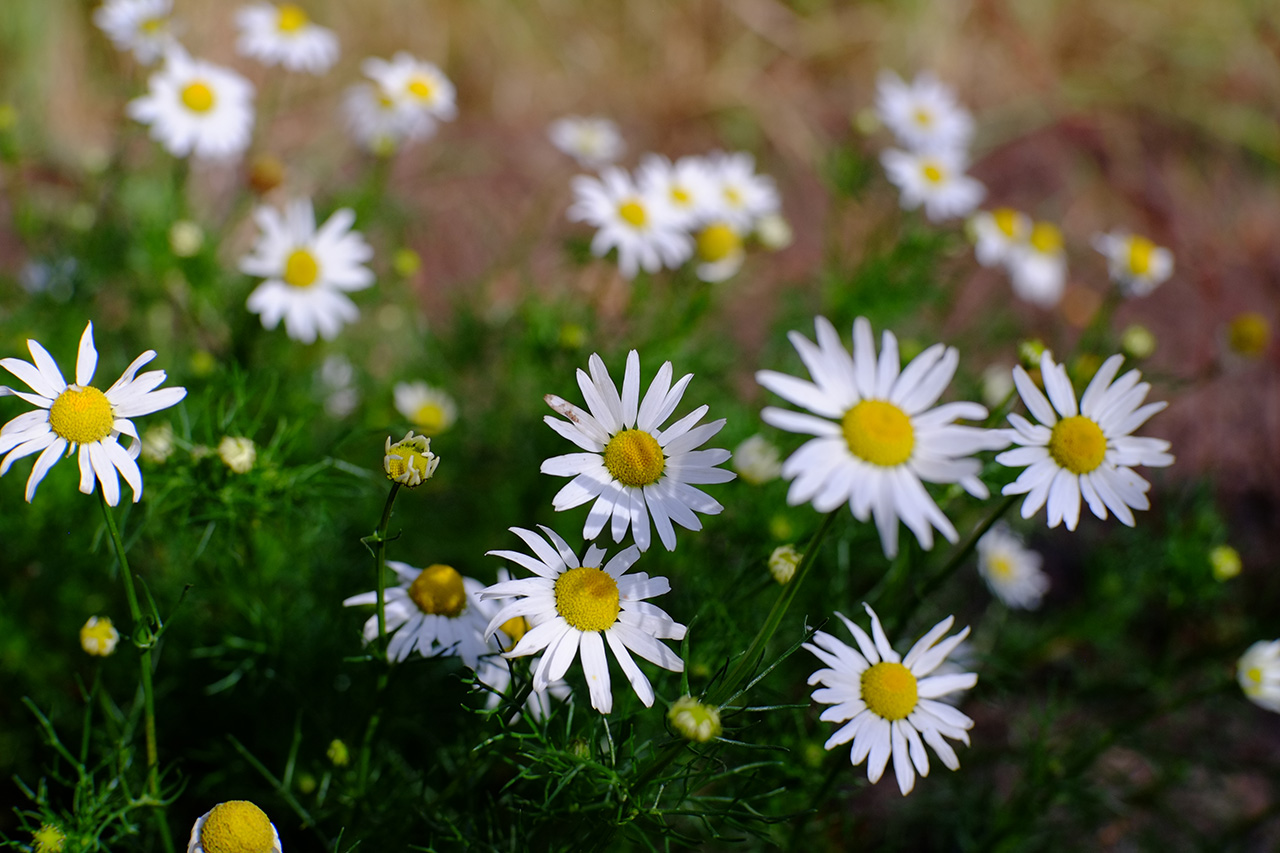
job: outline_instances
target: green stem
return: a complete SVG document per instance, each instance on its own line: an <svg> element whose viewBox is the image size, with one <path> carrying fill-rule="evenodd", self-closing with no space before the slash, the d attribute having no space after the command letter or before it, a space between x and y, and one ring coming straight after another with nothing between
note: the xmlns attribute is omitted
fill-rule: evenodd
<svg viewBox="0 0 1280 853"><path fill-rule="evenodd" d="M373 547L376 571L376 599L378 634L376 653L385 658L386 640L385 594L386 551L387 531L395 499L402 484L395 482L392 486L387 498L378 527L373 537ZM387 686L390 670L385 668L379 674L375 690L375 702L374 711L370 718L361 746L358 777L358 791L363 794L367 784L373 740L381 717L381 697Z"/></svg>

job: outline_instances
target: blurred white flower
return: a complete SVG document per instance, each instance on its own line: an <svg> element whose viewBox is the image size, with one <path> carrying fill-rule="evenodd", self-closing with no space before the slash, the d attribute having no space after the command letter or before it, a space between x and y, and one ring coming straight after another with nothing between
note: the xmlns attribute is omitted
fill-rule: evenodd
<svg viewBox="0 0 1280 853"><path fill-rule="evenodd" d="M877 79L876 111L879 118L897 137L902 145L917 152L967 148L973 129L973 121L968 112L958 103L952 90L927 71L920 72L912 83L908 84L893 71L881 71Z"/></svg>
<svg viewBox="0 0 1280 853"><path fill-rule="evenodd" d="M693 241L669 214L669 205L636 185L624 170L610 166L604 170L599 178L581 175L574 178L572 184L575 199L567 214L571 221L584 221L598 229L591 243L592 254L603 257L610 249L617 248L619 270L626 279L634 278L640 268L653 274L664 267L676 269L689 258L693 250Z"/></svg>
<svg viewBox="0 0 1280 853"><path fill-rule="evenodd" d="M394 400L397 411L414 425L423 435L434 436L448 430L457 419L457 406L452 397L442 390L434 388L423 381L397 383L394 388Z"/></svg>
<svg viewBox="0 0 1280 853"><path fill-rule="evenodd" d="M1239 659L1236 667L1237 681L1248 699L1260 707L1276 713L1280 713L1280 639L1268 641L1258 641L1251 645Z"/></svg>
<svg viewBox="0 0 1280 853"><path fill-rule="evenodd" d="M120 638L119 632L114 626L111 619L105 617L91 616L80 630L80 642L83 650L90 655L106 657L113 653Z"/></svg>
<svg viewBox="0 0 1280 853"><path fill-rule="evenodd" d="M975 245L975 255L980 264L987 267L1007 264L1014 250L1030 238L1032 230L1032 220L1025 214L1003 206L992 211L981 211L970 217L969 226Z"/></svg>
<svg viewBox="0 0 1280 853"><path fill-rule="evenodd" d="M1006 260L1013 292L1019 298L1047 310L1056 306L1064 293L1067 274L1066 257L1061 231L1055 226L1046 222L1035 222L1027 239L1011 248Z"/></svg>
<svg viewBox="0 0 1280 853"><path fill-rule="evenodd" d="M129 116L150 127L150 135L175 156L220 159L237 158L248 146L254 121L252 84L236 72L189 56L182 49L175 47L166 52L164 65L148 79L148 94L129 102L126 109Z"/></svg>
<svg viewBox="0 0 1280 853"><path fill-rule="evenodd" d="M614 163L623 153L625 146L616 124L607 118L599 117L585 117L571 115L553 121L548 130L548 136L555 147L573 158L584 168L598 168Z"/></svg>
<svg viewBox="0 0 1280 853"><path fill-rule="evenodd" d="M221 439L217 449L218 454L221 459L234 473L243 474L251 470L256 462L257 454L256 446L252 439L241 436L236 437L226 436Z"/></svg>
<svg viewBox="0 0 1280 853"><path fill-rule="evenodd" d="M165 51L178 45L173 33L172 10L172 0L106 0L93 13L93 21L108 37L119 51L130 50L139 63L149 65L164 55Z"/></svg>
<svg viewBox="0 0 1280 853"><path fill-rule="evenodd" d="M732 461L733 468L744 481L754 485L760 485L775 479L781 475L782 464L779 449L762 435L756 434L741 442L733 452Z"/></svg>
<svg viewBox="0 0 1280 853"><path fill-rule="evenodd" d="M966 216L985 198L986 188L978 181L965 173L966 164L963 154L956 150L942 150L921 154L895 149L886 149L879 157L889 179L900 191L900 204L903 209L914 209L923 205L926 216L933 222Z"/></svg>
<svg viewBox="0 0 1280 853"><path fill-rule="evenodd" d="M1173 255L1167 248L1159 247L1146 237L1120 231L1094 235L1093 247L1107 259L1110 276L1126 296L1138 297L1147 295L1171 276L1174 265Z"/></svg>
<svg viewBox="0 0 1280 853"><path fill-rule="evenodd" d="M333 31L314 23L300 6L290 3L278 5L261 2L241 7L236 14L236 22L239 29L237 49L242 55L257 59L268 66L281 65L289 71L304 71L314 74L320 74L328 70L337 59L339 50L337 38Z"/></svg>
<svg viewBox="0 0 1280 853"><path fill-rule="evenodd" d="M1038 553L1025 547L1021 539L1005 524L999 522L978 540L977 549L979 572L994 595L1008 607L1029 610L1038 609L1049 586L1049 577L1040 569L1044 558Z"/></svg>

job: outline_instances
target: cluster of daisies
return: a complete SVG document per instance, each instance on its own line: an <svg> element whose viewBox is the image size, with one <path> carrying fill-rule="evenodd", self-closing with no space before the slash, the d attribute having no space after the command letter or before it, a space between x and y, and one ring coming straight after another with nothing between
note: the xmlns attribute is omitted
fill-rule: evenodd
<svg viewBox="0 0 1280 853"><path fill-rule="evenodd" d="M1062 298L1067 282L1067 252L1061 228L1050 222L1033 220L1028 214L1005 206L974 213L986 196L984 185L966 173L974 127L973 117L958 101L953 91L929 72L922 72L909 84L893 72L882 72L877 85L876 114L880 122L894 134L902 148L891 148L880 154L888 179L898 187L903 209L923 208L926 216L936 222L965 217L980 265L1005 269L1017 297L1045 309L1053 309ZM1094 235L1093 247L1105 257L1111 278L1127 297L1145 296L1171 276L1174 264L1171 252L1139 234L1117 231Z"/></svg>

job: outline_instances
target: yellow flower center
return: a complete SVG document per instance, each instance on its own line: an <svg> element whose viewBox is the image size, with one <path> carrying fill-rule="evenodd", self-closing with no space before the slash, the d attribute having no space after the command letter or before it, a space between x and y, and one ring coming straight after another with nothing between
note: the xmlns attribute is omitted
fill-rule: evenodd
<svg viewBox="0 0 1280 853"><path fill-rule="evenodd" d="M1059 466L1076 474L1081 475L1095 470L1103 461L1107 445L1106 439L1100 427L1092 420L1084 416L1072 416L1061 420L1053 427L1047 451Z"/></svg>
<svg viewBox="0 0 1280 853"><path fill-rule="evenodd" d="M445 429L448 424L448 418L444 408L437 402L428 402L417 408L413 418L415 424L427 435L434 435Z"/></svg>
<svg viewBox="0 0 1280 853"><path fill-rule="evenodd" d="M916 707L918 700L918 683L916 677L903 664L884 661L867 668L861 676L861 697L871 711L884 719L892 721L906 718Z"/></svg>
<svg viewBox="0 0 1280 853"><path fill-rule="evenodd" d="M615 580L600 568L583 566L571 569L560 575L553 586L557 612L571 626L581 631L604 631L614 624L620 611L619 589Z"/></svg>
<svg viewBox="0 0 1280 853"><path fill-rule="evenodd" d="M415 76L409 83L407 87L410 94L419 100L424 102L431 100L434 94L434 89L431 82L426 78L422 76Z"/></svg>
<svg viewBox="0 0 1280 853"><path fill-rule="evenodd" d="M992 212L992 218L997 227L1006 237L1013 238L1017 236L1018 212L1010 208L999 208Z"/></svg>
<svg viewBox="0 0 1280 853"><path fill-rule="evenodd" d="M641 228L646 225L648 217L645 209L641 203L635 199L629 199L618 206L618 214L623 221L635 228Z"/></svg>
<svg viewBox="0 0 1280 853"><path fill-rule="evenodd" d="M197 113L206 113L214 107L215 97L213 90L205 83L200 81L195 81L186 85L181 91L180 97L183 104L190 110Z"/></svg>
<svg viewBox="0 0 1280 853"><path fill-rule="evenodd" d="M1245 688L1251 695L1257 695L1262 682L1263 676L1261 669L1258 667L1252 667L1246 671L1245 676L1250 683L1250 688Z"/></svg>
<svg viewBox="0 0 1280 853"><path fill-rule="evenodd" d="M1257 312L1245 312L1233 318L1229 324L1227 338L1230 349L1240 355L1251 358L1259 357L1268 349L1270 336L1270 326L1266 317Z"/></svg>
<svg viewBox="0 0 1280 853"><path fill-rule="evenodd" d="M511 642L504 650L508 651L516 645L519 641L528 631L530 627L525 617L521 616L517 616L506 621L499 626L499 629L510 638Z"/></svg>
<svg viewBox="0 0 1280 853"><path fill-rule="evenodd" d="M46 823L33 833L33 840L35 844L35 853L61 853L64 849L66 839L65 835L58 826Z"/></svg>
<svg viewBox="0 0 1280 853"><path fill-rule="evenodd" d="M1002 555L991 557L988 562L989 572L996 577L1003 579L1007 579L1011 577L1013 573L1013 563L1007 556Z"/></svg>
<svg viewBox="0 0 1280 853"><path fill-rule="evenodd" d="M279 7L277 25L280 32L287 33L294 33L300 30L308 24L309 20L305 11L295 4L285 4Z"/></svg>
<svg viewBox="0 0 1280 853"><path fill-rule="evenodd" d="M430 461L427 455L408 445L402 445L394 448L392 453L388 455L385 463L386 473L389 480L397 481L404 477L410 471L416 471L423 480L431 476Z"/></svg>
<svg viewBox="0 0 1280 853"><path fill-rule="evenodd" d="M678 185L672 187L670 191L671 200L679 207L687 207L692 203L693 197L691 193L683 187Z"/></svg>
<svg viewBox="0 0 1280 853"><path fill-rule="evenodd" d="M700 257L705 261L713 263L723 260L737 253L741 248L741 239L733 228L722 222L716 222L707 226L700 231L697 237L697 249Z"/></svg>
<svg viewBox="0 0 1280 853"><path fill-rule="evenodd" d="M910 458L914 445L914 430L909 417L895 405L881 400L863 400L845 413L842 419L842 431L851 452L865 461L883 467L892 467L902 464Z"/></svg>
<svg viewBox="0 0 1280 853"><path fill-rule="evenodd" d="M935 185L940 184L946 179L946 173L944 168L935 161L925 161L921 166L921 172L926 181Z"/></svg>
<svg viewBox="0 0 1280 853"><path fill-rule="evenodd" d="M282 277L285 283L298 288L306 288L312 286L316 281L319 275L319 265L311 251L304 248L298 248L289 254L286 260L284 273Z"/></svg>
<svg viewBox="0 0 1280 853"><path fill-rule="evenodd" d="M167 24L167 19L163 17L154 17L144 20L139 27L143 34L150 36L155 36L164 30Z"/></svg>
<svg viewBox="0 0 1280 853"><path fill-rule="evenodd" d="M411 584L408 591L409 596L422 612L454 618L460 615L466 607L466 594L462 577L454 568L440 563L426 567Z"/></svg>
<svg viewBox="0 0 1280 853"><path fill-rule="evenodd" d="M726 187L723 192L723 197L730 207L735 208L741 208L745 203L743 195L737 187Z"/></svg>
<svg viewBox="0 0 1280 853"><path fill-rule="evenodd" d="M110 655L114 650L114 645L119 640L119 635L110 619L106 617L92 618L80 629L80 640L82 648L89 654L104 656Z"/></svg>
<svg viewBox="0 0 1280 853"><path fill-rule="evenodd" d="M639 487L656 483L665 469L665 457L656 440L646 431L635 429L624 429L611 438L604 450L603 457L605 467L612 477L627 486Z"/></svg>
<svg viewBox="0 0 1280 853"><path fill-rule="evenodd" d="M93 387L71 385L57 396L49 410L49 426L58 436L74 444L90 444L105 438L112 432L114 417L112 406L103 392Z"/></svg>
<svg viewBox="0 0 1280 853"><path fill-rule="evenodd" d="M922 127L927 128L933 124L933 116L929 111L922 107L917 107L913 113L913 118L916 124Z"/></svg>
<svg viewBox="0 0 1280 853"><path fill-rule="evenodd" d="M1030 244L1039 252L1043 254L1055 254L1061 251L1063 246L1063 237L1061 231L1055 226L1049 223L1037 222L1033 227L1029 240Z"/></svg>
<svg viewBox="0 0 1280 853"><path fill-rule="evenodd" d="M1127 263L1130 273L1135 276L1144 276L1150 271L1153 254L1156 248L1155 244L1147 238L1139 236L1134 236L1129 239Z"/></svg>
<svg viewBox="0 0 1280 853"><path fill-rule="evenodd" d="M200 842L205 853L269 853L273 849L274 835L271 823L266 814L253 803L246 801L228 801L215 806L208 815L200 831Z"/></svg>

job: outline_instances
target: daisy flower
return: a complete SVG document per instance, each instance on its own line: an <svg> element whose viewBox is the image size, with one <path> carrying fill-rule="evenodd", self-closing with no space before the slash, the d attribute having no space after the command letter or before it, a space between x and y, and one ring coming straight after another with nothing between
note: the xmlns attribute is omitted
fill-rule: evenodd
<svg viewBox="0 0 1280 853"><path fill-rule="evenodd" d="M131 487L135 504L141 498L143 487L141 473L135 461L141 450L138 432L129 418L156 412L174 405L186 396L186 388L174 387L156 390L166 379L165 371L150 371L137 376L137 371L157 355L152 349L137 357L114 384L104 392L91 385L98 361L90 321L80 340L74 384L67 385L54 359L37 341L27 340L34 364L15 358L0 359L0 365L30 387L32 394L0 386L0 396L12 394L38 407L9 421L0 431L0 453L7 453L0 465L0 476L7 472L15 460L39 452L27 483L25 498L30 503L41 480L65 450L68 456L78 450L81 493L92 494L98 481L108 505L117 506L120 495L117 471ZM121 433L134 439L127 450L118 442Z"/></svg>
<svg viewBox="0 0 1280 853"><path fill-rule="evenodd" d="M992 211L981 211L973 215L968 222L975 244L975 255L980 264L988 267L1006 264L1014 250L1030 238L1032 229L1031 219L1025 214L1009 208L999 208Z"/></svg>
<svg viewBox="0 0 1280 853"><path fill-rule="evenodd" d="M409 431L404 438L397 442L393 443L390 436L386 437L383 464L384 472L389 480L414 489L428 479L432 478L439 464L439 457L430 450L430 438Z"/></svg>
<svg viewBox="0 0 1280 853"><path fill-rule="evenodd" d="M963 154L955 150L943 150L926 153L915 153L894 149L886 149L879 157L890 181L899 188L901 208L909 210L923 205L926 217L935 222L965 216L981 202L985 195L985 188L980 182L966 174Z"/></svg>
<svg viewBox="0 0 1280 853"><path fill-rule="evenodd" d="M1046 222L1036 222L1032 227L1027 239L1013 246L1006 257L1006 264L1014 294L1019 298L1047 310L1056 306L1061 299L1066 286L1067 270L1062 232L1055 226Z"/></svg>
<svg viewBox="0 0 1280 853"><path fill-rule="evenodd" d="M1040 360L1040 371L1048 397L1039 390L1021 365L1014 368L1014 382L1024 403L1039 423L1032 423L1015 413L1008 416L1013 429L1007 431L1010 439L1019 446L995 457L1001 465L1026 468L1015 481L1002 489L1005 495L1027 494L1020 514L1027 519L1047 503L1050 529L1065 520L1068 530L1076 529L1082 496L1098 519L1106 519L1108 508L1125 526L1135 526L1131 508L1144 510L1150 507L1146 494L1151 485L1136 473L1131 466L1166 467L1174 462L1166 440L1132 436L1132 432L1167 405L1164 401L1141 405L1150 389L1135 368L1113 382L1124 356L1114 354L1102 364L1078 403L1064 364L1055 364L1049 351L1044 351Z"/></svg>
<svg viewBox="0 0 1280 853"><path fill-rule="evenodd" d="M739 230L748 231L752 229L756 219L779 211L780 201L773 179L766 175L756 174L754 157L748 152L725 153L717 151L707 159L706 164L714 190L713 197L714 208L711 216L724 220Z"/></svg>
<svg viewBox="0 0 1280 853"><path fill-rule="evenodd" d="M375 84L365 83L349 87L343 99L343 110L347 120L347 126L358 145L366 151L381 156L390 156L404 143L427 138L434 132L436 124L426 113L402 114L395 100L386 94Z"/></svg>
<svg viewBox="0 0 1280 853"><path fill-rule="evenodd" d="M676 269L688 259L693 249L692 241L671 217L666 203L637 187L625 170L609 166L598 178L581 175L574 178L572 184L575 200L566 214L571 221L584 221L598 229L591 243L592 254L600 257L613 248L617 248L619 269L625 278L633 279L640 268L653 274L664 267Z"/></svg>
<svg viewBox="0 0 1280 853"><path fill-rule="evenodd" d="M914 787L916 774L927 777L930 767L925 742L950 770L958 769L959 761L947 738L969 744L968 732L974 721L938 698L975 686L978 676L971 672L932 675L968 634L969 627L942 640L955 621L951 615L936 625L902 657L892 648L873 609L863 604L871 619L873 639L843 614L836 613L855 638L857 649L820 630L805 647L828 667L812 673L807 683L823 685L811 695L816 702L832 705L821 714L821 721L844 723L823 745L828 750L852 740L850 763L855 766L866 760L869 782L878 782L891 757L899 789L905 797Z"/></svg>
<svg viewBox="0 0 1280 853"><path fill-rule="evenodd" d="M462 575L449 565L435 564L419 570L403 562L388 560L386 564L397 574L401 584L384 590L386 631L391 637L387 650L388 661L402 662L416 649L423 657L458 656L467 667L475 669L481 656L492 651L486 639L493 632L484 630L496 606L481 601L477 596L486 587L478 581ZM344 606L377 604L377 593L375 589L343 600ZM365 622L363 633L366 644L378 638L378 621L376 613Z"/></svg>
<svg viewBox="0 0 1280 853"><path fill-rule="evenodd" d="M726 221L714 221L705 225L698 230L695 241L697 264L695 269L699 280L711 283L727 280L739 271L745 258L743 238L737 227Z"/></svg>
<svg viewBox="0 0 1280 853"><path fill-rule="evenodd" d="M171 18L172 10L172 0L107 0L93 12L93 21L108 37L119 51L130 50L139 63L148 65L161 58L168 49L176 46Z"/></svg>
<svg viewBox="0 0 1280 853"><path fill-rule="evenodd" d="M876 112L883 124L892 131L903 145L914 151L962 150L967 148L973 129L973 121L969 114L957 101L952 90L927 71L919 73L910 85L892 71L882 71L877 80Z"/></svg>
<svg viewBox="0 0 1280 853"><path fill-rule="evenodd" d="M1112 232L1096 235L1093 240L1093 247L1107 259L1110 275L1126 296L1138 297L1147 295L1171 276L1174 264L1172 253L1166 248L1157 246L1146 237L1122 232Z"/></svg>
<svg viewBox="0 0 1280 853"><path fill-rule="evenodd" d="M422 381L396 383L394 390L394 404L398 412L412 423L422 434L431 437L448 430L457 419L457 407L452 397L442 390L434 388Z"/></svg>
<svg viewBox="0 0 1280 853"><path fill-rule="evenodd" d="M281 853L282 847L276 828L264 812L251 801L229 801L219 804L197 819L192 829L187 853L219 853L230 850L247 851L257 851L261 853Z"/></svg>
<svg viewBox="0 0 1280 853"><path fill-rule="evenodd" d="M642 194L666 205L666 214L674 227L686 230L694 229L698 223L714 215L722 203L717 194L720 189L715 180L710 165L704 157L686 156L673 163L662 155L648 154L641 161L636 173L636 182Z"/></svg>
<svg viewBox="0 0 1280 853"><path fill-rule="evenodd" d="M1237 680L1246 697L1259 706L1273 712L1280 713L1280 640L1254 642L1240 658L1236 667Z"/></svg>
<svg viewBox="0 0 1280 853"><path fill-rule="evenodd" d="M548 130L548 138L558 150L572 157L584 168L598 168L612 164L622 155L625 147L617 126L613 121L602 117L583 117L571 115L553 121Z"/></svg>
<svg viewBox="0 0 1280 853"><path fill-rule="evenodd" d="M397 53L390 61L377 58L367 58L362 64L363 72L378 85L381 93L390 99L403 120L412 125L418 116L426 116L433 122L452 120L456 115L456 90L451 82L436 65L418 59L403 51Z"/></svg>
<svg viewBox="0 0 1280 853"><path fill-rule="evenodd" d="M828 319L816 317L817 345L795 331L788 335L814 381L810 382L766 369L755 374L760 385L812 414L771 407L762 410L763 421L781 429L815 436L786 460L781 475L792 480L787 499L791 506L810 501L819 512L827 512L846 502L855 518L863 522L873 515L887 557L897 555L899 519L913 532L924 549L932 548L934 527L953 543L958 539L956 531L921 483L959 483L969 494L985 499L989 492L978 476L982 464L971 454L1005 447L1009 442L1001 431L958 425L956 419L982 420L987 414L985 407L969 401L934 405L955 373L959 358L957 349L937 344L928 348L901 370L895 335L885 330L878 360L870 322L860 317L854 322L852 358Z"/></svg>
<svg viewBox="0 0 1280 853"><path fill-rule="evenodd" d="M487 552L511 561L533 572L537 577L496 583L481 594L484 599L517 599L503 604L489 622L486 635L517 615L527 617L534 625L504 657L511 658L544 652L533 671L533 690L544 691L564 676L574 659L580 656L593 708L608 714L612 708L609 668L605 651L606 642L640 700L650 708L655 698L653 688L628 651L670 671L683 672L683 661L659 640L682 640L687 628L673 620L666 612L646 600L670 591L668 579L639 574L625 575L641 553L635 544L621 551L602 566L605 550L591 545L581 561L562 538L544 526L545 540L532 530L511 528L529 547L533 555L503 550Z"/></svg>
<svg viewBox="0 0 1280 853"><path fill-rule="evenodd" d="M254 118L252 102L254 92L252 84L236 72L189 56L177 47L167 51L164 66L149 77L147 94L128 103L126 110L129 116L150 127L150 135L176 157L193 156L212 159L224 159L239 156L249 145Z"/></svg>
<svg viewBox="0 0 1280 853"><path fill-rule="evenodd" d="M611 530L614 541L620 543L629 527L641 552L650 546L650 517L666 550L675 549L674 523L692 531L702 529L695 512L718 515L723 506L693 485L721 483L734 479L733 472L714 467L731 458L728 449L696 450L724 427L724 418L695 427L709 409L705 404L663 430L662 424L672 415L693 375L688 373L672 386L672 364L664 362L641 402L639 395L640 371L638 352L631 350L627 359L621 396L600 357L594 353L589 360L590 374L579 369L576 375L589 412L551 394L545 400L566 421L547 416L543 419L552 429L585 451L551 458L542 462L541 473L575 478L559 491L552 502L558 512L595 500L584 525L583 538L594 541L612 517Z"/></svg>
<svg viewBox="0 0 1280 853"><path fill-rule="evenodd" d="M83 650L90 655L106 657L113 653L120 638L119 632L114 626L110 618L106 617L91 616L80 630L80 642Z"/></svg>
<svg viewBox="0 0 1280 853"><path fill-rule="evenodd" d="M979 572L994 595L1008 607L1029 610L1037 609L1049 586L1049 577L1040 569L1044 558L1038 553L1025 547L1020 538L1004 523L998 523L979 539L976 546Z"/></svg>
<svg viewBox="0 0 1280 853"><path fill-rule="evenodd" d="M328 70L337 59L339 50L337 37L332 30L315 24L300 6L290 3L277 6L270 3L255 3L241 8L236 12L236 22L240 32L236 47L241 55L257 59L269 66L280 65L290 71L304 71L314 74L320 74Z"/></svg>
<svg viewBox="0 0 1280 853"><path fill-rule="evenodd" d="M761 485L777 478L781 475L782 464L778 448L767 440L763 435L755 434L738 445L732 456L734 469L742 480L753 485Z"/></svg>
<svg viewBox="0 0 1280 853"><path fill-rule="evenodd" d="M482 657L476 671L477 680L489 688L485 708L494 709L501 701L503 696L507 693L513 679L511 662L499 654L493 654ZM564 702L573 694L570 686L565 680L557 680L549 684L545 690L531 690L524 707L536 721L548 717L552 710L552 700ZM533 625L527 616L515 616L499 625L496 633L489 636L497 645L496 652L510 652ZM498 569L497 579L500 584L511 580L508 570ZM534 658L530 665L536 669L541 658Z"/></svg>
<svg viewBox="0 0 1280 853"><path fill-rule="evenodd" d="M270 207L258 207L253 217L263 231L254 249L240 261L241 272L267 279L248 296L247 309L260 315L265 328L274 329L283 317L288 337L307 343L315 342L317 334L327 340L334 339L343 324L356 320L360 312L345 293L369 288L374 282L374 274L365 266L374 253L360 233L350 230L356 216L351 209L339 209L317 230L311 201L304 199L291 202L282 213Z"/></svg>

